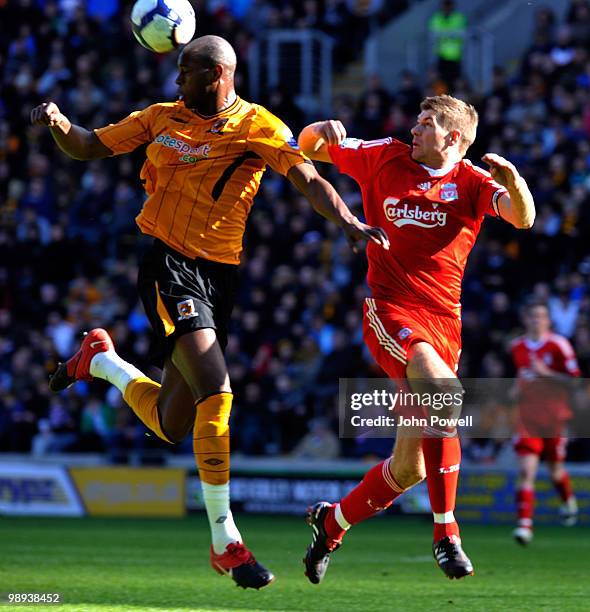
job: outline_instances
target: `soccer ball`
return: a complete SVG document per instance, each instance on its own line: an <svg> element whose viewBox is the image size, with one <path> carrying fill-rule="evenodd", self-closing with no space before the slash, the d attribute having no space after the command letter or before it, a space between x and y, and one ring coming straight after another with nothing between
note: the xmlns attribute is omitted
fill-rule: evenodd
<svg viewBox="0 0 590 612"><path fill-rule="evenodd" d="M131 16L132 30L134 35L141 45L153 52L162 53L168 52L190 41L195 33L196 26L195 13L193 8L188 0L137 0L132 9Z"/></svg>

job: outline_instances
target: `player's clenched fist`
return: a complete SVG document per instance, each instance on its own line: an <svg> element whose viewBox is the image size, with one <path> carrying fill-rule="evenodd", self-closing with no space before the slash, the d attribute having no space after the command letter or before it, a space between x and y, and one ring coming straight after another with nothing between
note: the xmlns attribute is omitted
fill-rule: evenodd
<svg viewBox="0 0 590 612"><path fill-rule="evenodd" d="M346 137L346 130L342 122L335 120L327 120L314 124L313 129L314 133L319 137L316 143L315 151L324 144L333 145L339 145Z"/></svg>
<svg viewBox="0 0 590 612"><path fill-rule="evenodd" d="M44 103L34 108L31 112L31 123L35 125L45 125L51 127L59 125L64 118L56 104L52 102Z"/></svg>

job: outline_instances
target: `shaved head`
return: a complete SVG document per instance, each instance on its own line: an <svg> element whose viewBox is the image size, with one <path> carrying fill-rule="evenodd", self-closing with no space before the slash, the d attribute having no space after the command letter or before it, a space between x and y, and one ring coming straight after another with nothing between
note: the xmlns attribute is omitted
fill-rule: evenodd
<svg viewBox="0 0 590 612"><path fill-rule="evenodd" d="M230 106L235 100L237 96L234 87L234 79L237 59L235 51L228 41L218 36L208 35L197 38L183 48L178 58L178 69L179 73L176 82L179 86L179 95L188 109L196 109L200 114L207 116L213 115Z"/></svg>
<svg viewBox="0 0 590 612"><path fill-rule="evenodd" d="M237 61L236 53L230 43L221 37L213 35L207 35L198 38L192 41L185 46L182 51L182 56L190 61L196 60L205 65L209 66L222 65L232 73L235 69Z"/></svg>

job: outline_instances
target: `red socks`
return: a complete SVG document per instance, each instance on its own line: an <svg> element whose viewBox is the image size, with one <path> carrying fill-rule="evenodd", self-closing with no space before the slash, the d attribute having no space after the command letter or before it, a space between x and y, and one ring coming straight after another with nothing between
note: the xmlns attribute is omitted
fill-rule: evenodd
<svg viewBox="0 0 590 612"><path fill-rule="evenodd" d="M456 494L461 456L460 440L457 435L453 437L424 437L422 441L426 470L429 495L434 518L434 540L438 541L446 536L459 536L459 528L454 516ZM370 469L360 484L329 511L325 525L329 538L339 542L349 526L369 518L390 505L404 490L394 479L389 469L390 458Z"/></svg>
<svg viewBox="0 0 590 612"><path fill-rule="evenodd" d="M426 472L429 497L434 518L434 542L438 541L444 537L454 535L460 537L459 528L454 516L455 503L461 457L461 449L459 437L425 437L422 441Z"/></svg>
<svg viewBox="0 0 590 612"><path fill-rule="evenodd" d="M558 480L553 481L554 486L560 497L563 502L567 502L573 495L573 491L568 473L564 471L562 478Z"/></svg>
<svg viewBox="0 0 590 612"><path fill-rule="evenodd" d="M387 459L369 470L361 482L353 490L331 509L326 518L325 526L329 537L335 541L339 541L345 533L348 526L358 523L376 514L380 511L390 506L394 499L398 497L404 490L394 479L389 469L391 459Z"/></svg>
<svg viewBox="0 0 590 612"><path fill-rule="evenodd" d="M518 520L518 526L523 527L532 528L535 497L535 493L533 489L518 489L516 493L516 500Z"/></svg>
<svg viewBox="0 0 590 612"><path fill-rule="evenodd" d="M523 527L532 528L533 524L533 519L535 500L535 493L534 489L522 488L517 490L516 495L516 500L518 520L518 526ZM573 492L568 473L564 473L561 479L553 481L555 488L559 494L562 501L566 502L573 497Z"/></svg>
<svg viewBox="0 0 590 612"><path fill-rule="evenodd" d="M347 529L340 525L336 519L335 514L339 504L333 504L326 516L326 518L324 526L327 534L331 541L327 543L329 547L332 544L339 544Z"/></svg>

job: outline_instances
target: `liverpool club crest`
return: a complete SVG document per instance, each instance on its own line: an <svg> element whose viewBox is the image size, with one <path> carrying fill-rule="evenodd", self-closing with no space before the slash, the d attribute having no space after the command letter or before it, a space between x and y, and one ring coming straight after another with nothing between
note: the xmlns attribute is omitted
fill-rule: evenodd
<svg viewBox="0 0 590 612"><path fill-rule="evenodd" d="M446 183L441 186L440 193L440 199L446 202L453 201L458 199L458 194L457 185L454 183Z"/></svg>

